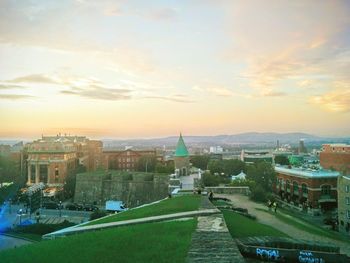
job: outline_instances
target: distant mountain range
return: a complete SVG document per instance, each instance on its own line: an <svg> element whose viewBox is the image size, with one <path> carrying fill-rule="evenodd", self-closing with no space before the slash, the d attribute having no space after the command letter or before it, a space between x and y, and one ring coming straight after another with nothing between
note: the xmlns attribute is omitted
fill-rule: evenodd
<svg viewBox="0 0 350 263"><path fill-rule="evenodd" d="M305 133L266 133L251 132L247 133L243 133L231 135L202 136L183 136L186 144L189 145L204 145L208 146L221 145L229 145L252 144L272 144L276 145L278 139L281 145L287 143L294 144L298 144L300 139L304 139L306 144L311 143L350 143L350 137L344 138L331 138L321 137ZM103 141L105 146L109 147L136 146L167 146L176 145L179 136L171 136L171 137L148 139L135 139L127 140L105 139Z"/></svg>

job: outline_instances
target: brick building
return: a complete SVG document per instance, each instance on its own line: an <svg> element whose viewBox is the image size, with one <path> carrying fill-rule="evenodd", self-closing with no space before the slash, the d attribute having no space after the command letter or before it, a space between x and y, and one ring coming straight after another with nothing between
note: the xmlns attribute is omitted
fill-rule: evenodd
<svg viewBox="0 0 350 263"><path fill-rule="evenodd" d="M338 179L338 211L339 231L345 233L350 234L350 176L339 176Z"/></svg>
<svg viewBox="0 0 350 263"><path fill-rule="evenodd" d="M134 150L130 149L124 150L118 150L104 149L102 156L102 165L104 169L109 170L133 171L137 170L137 165L141 157L145 157L156 158L157 156L155 150ZM147 159L145 165L147 168Z"/></svg>
<svg viewBox="0 0 350 263"><path fill-rule="evenodd" d="M56 186L63 185L67 176L70 171L75 169L79 163L84 166L85 166L87 171L95 171L100 165L100 157L102 150L102 142L98 141L90 140L82 136L65 136L58 135L56 136L44 136L40 139L26 145L26 151L28 156L27 161L27 184L29 185L42 182L47 185Z"/></svg>
<svg viewBox="0 0 350 263"><path fill-rule="evenodd" d="M341 172L345 171L350 174L350 145L344 144L324 144L320 153L320 164L323 168L328 169L334 169Z"/></svg>
<svg viewBox="0 0 350 263"><path fill-rule="evenodd" d="M298 168L289 168L277 166L275 167L276 175L276 183L274 190L282 199L288 202L292 202L296 205L302 205L304 209L316 209L329 210L337 207L337 177L339 176L339 172L324 170L309 170Z"/></svg>

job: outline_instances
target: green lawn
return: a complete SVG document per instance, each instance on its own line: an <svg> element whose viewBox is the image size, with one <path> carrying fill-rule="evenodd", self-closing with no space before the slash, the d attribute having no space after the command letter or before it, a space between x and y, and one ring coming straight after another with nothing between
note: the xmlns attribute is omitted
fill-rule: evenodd
<svg viewBox="0 0 350 263"><path fill-rule="evenodd" d="M256 221L231 211L227 210L222 210L225 220L226 224L229 230L232 237L235 238L239 238L253 236L270 236L285 237L289 237L286 234L270 226L259 223Z"/></svg>
<svg viewBox="0 0 350 263"><path fill-rule="evenodd" d="M296 218L296 215L292 215L290 214L285 210L280 208L278 213L276 213L262 209L256 209L258 210L275 215L277 218L286 223L306 232L316 235L329 237L330 238L342 241L350 242L346 237L344 237L338 233L334 232L330 230L324 229L316 225L313 225L309 222L305 220L300 218Z"/></svg>
<svg viewBox="0 0 350 263"><path fill-rule="evenodd" d="M12 231L8 231L5 233L15 237L24 238L34 241L41 241L42 239L42 235L33 234L29 233L20 233Z"/></svg>
<svg viewBox="0 0 350 263"><path fill-rule="evenodd" d="M130 210L108 217L86 224L87 225L91 225L105 223L121 221L125 220L162 215L189 211L198 210L199 204L200 204L201 196L197 195L187 195L183 196L179 196L164 200L158 203L152 205Z"/></svg>
<svg viewBox="0 0 350 263"><path fill-rule="evenodd" d="M132 226L115 228L92 232L60 238L55 240L45 241L0 252L0 261L8 263L35 263L48 262L53 263L72 262L77 263L82 262L86 263L91 262L121 262L125 263L146 262L184 262L191 242L191 236L196 227L197 221L194 219L183 221L176 221L136 225Z"/></svg>

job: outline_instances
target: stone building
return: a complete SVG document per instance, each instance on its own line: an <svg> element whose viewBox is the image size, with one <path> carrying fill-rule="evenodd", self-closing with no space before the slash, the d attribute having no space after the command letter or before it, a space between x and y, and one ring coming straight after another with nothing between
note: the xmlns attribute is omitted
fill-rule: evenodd
<svg viewBox="0 0 350 263"><path fill-rule="evenodd" d="M241 161L252 164L253 163L261 161L265 161L271 163L273 163L273 157L272 153L269 152L271 151L259 150L242 150L241 155Z"/></svg>
<svg viewBox="0 0 350 263"><path fill-rule="evenodd" d="M347 234L350 235L350 176L347 176L343 175L338 177L338 221L339 231Z"/></svg>
<svg viewBox="0 0 350 263"><path fill-rule="evenodd" d="M345 171L350 174L350 145L344 144L324 144L320 153L320 164L323 168L328 169L333 169L341 172Z"/></svg>
<svg viewBox="0 0 350 263"><path fill-rule="evenodd" d="M274 191L284 200L288 202L292 202L296 205L300 205L304 206L304 209L308 208L312 210L317 209L330 210L337 207L337 179L339 175L339 172L324 170L310 170L298 168L290 168L275 166L276 178L276 183Z"/></svg>
<svg viewBox="0 0 350 263"><path fill-rule="evenodd" d="M109 170L135 171L137 169L137 165L141 157L145 157L156 158L157 156L155 150L131 150L133 149L122 150L104 149L102 156L102 165L104 169ZM147 159L146 161L145 167L147 167Z"/></svg>
<svg viewBox="0 0 350 263"><path fill-rule="evenodd" d="M59 186L63 185L70 170L74 170L77 166L79 164L83 165L87 171L91 171L95 170L100 166L100 162L102 149L102 142L98 141L90 140L82 136L65 136L58 135L56 136L44 136L40 139L26 145L26 151L28 156L27 161L27 186L36 183L43 183L50 186Z"/></svg>
<svg viewBox="0 0 350 263"><path fill-rule="evenodd" d="M180 135L175 152L174 159L175 169L175 173L180 176L185 176L189 174L190 166L189 154L186 146L183 139L181 133Z"/></svg>
<svg viewBox="0 0 350 263"><path fill-rule="evenodd" d="M99 170L94 172L78 174L76 178L76 186L75 190L74 201L78 203L92 203L104 206L107 200L115 200L122 201L127 204L128 207L132 207L162 199L168 196L169 175L150 173L132 172L118 171L109 171Z"/></svg>

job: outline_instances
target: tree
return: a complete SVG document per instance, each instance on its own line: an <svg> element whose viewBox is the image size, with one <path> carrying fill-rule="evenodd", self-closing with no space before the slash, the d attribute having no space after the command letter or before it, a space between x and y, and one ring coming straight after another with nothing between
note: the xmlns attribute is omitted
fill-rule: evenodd
<svg viewBox="0 0 350 263"><path fill-rule="evenodd" d="M202 170L204 170L208 169L208 165L210 158L208 155L194 155L196 156L192 156L190 161L191 161L193 167L200 168Z"/></svg>
<svg viewBox="0 0 350 263"><path fill-rule="evenodd" d="M7 182L19 182L20 180L20 168L18 164L13 160L10 158L6 156L0 156L0 183L2 186L2 183Z"/></svg>
<svg viewBox="0 0 350 263"><path fill-rule="evenodd" d="M146 156L141 156L138 161L136 165L136 167L137 171L144 172L155 172L156 162L156 157L152 156L150 156L144 155Z"/></svg>
<svg viewBox="0 0 350 263"><path fill-rule="evenodd" d="M208 171L209 169L212 174L219 173L220 175L223 171L223 168L222 161L218 160L210 160L208 164Z"/></svg>
<svg viewBox="0 0 350 263"><path fill-rule="evenodd" d="M288 157L284 155L279 155L275 156L275 163L277 164L284 165L288 165L290 164L289 161Z"/></svg>
<svg viewBox="0 0 350 263"><path fill-rule="evenodd" d="M158 162L155 167L155 172L158 173L166 173L171 174L169 173L174 173L175 169L174 164L175 163L171 162L164 164Z"/></svg>
<svg viewBox="0 0 350 263"><path fill-rule="evenodd" d="M221 177L217 176L210 174L212 173L206 172L202 175L202 182L204 186L218 186L220 182L220 178Z"/></svg>
<svg viewBox="0 0 350 263"><path fill-rule="evenodd" d="M227 175L238 175L241 171L245 171L246 167L245 168L245 164L243 161L235 159L231 160L225 160L221 161L222 163L223 168L223 172Z"/></svg>
<svg viewBox="0 0 350 263"><path fill-rule="evenodd" d="M276 175L275 174L274 168L271 163L266 162L262 161L264 162L258 162L248 166L247 173L247 179L254 181L255 181L256 185L261 187L266 191L272 191L272 184L275 180Z"/></svg>
<svg viewBox="0 0 350 263"><path fill-rule="evenodd" d="M72 170L69 171L65 181L64 188L64 196L67 198L73 197L75 192L76 180L76 176L78 173L82 173L86 172L86 167L82 165L78 164L77 164L76 168Z"/></svg>

